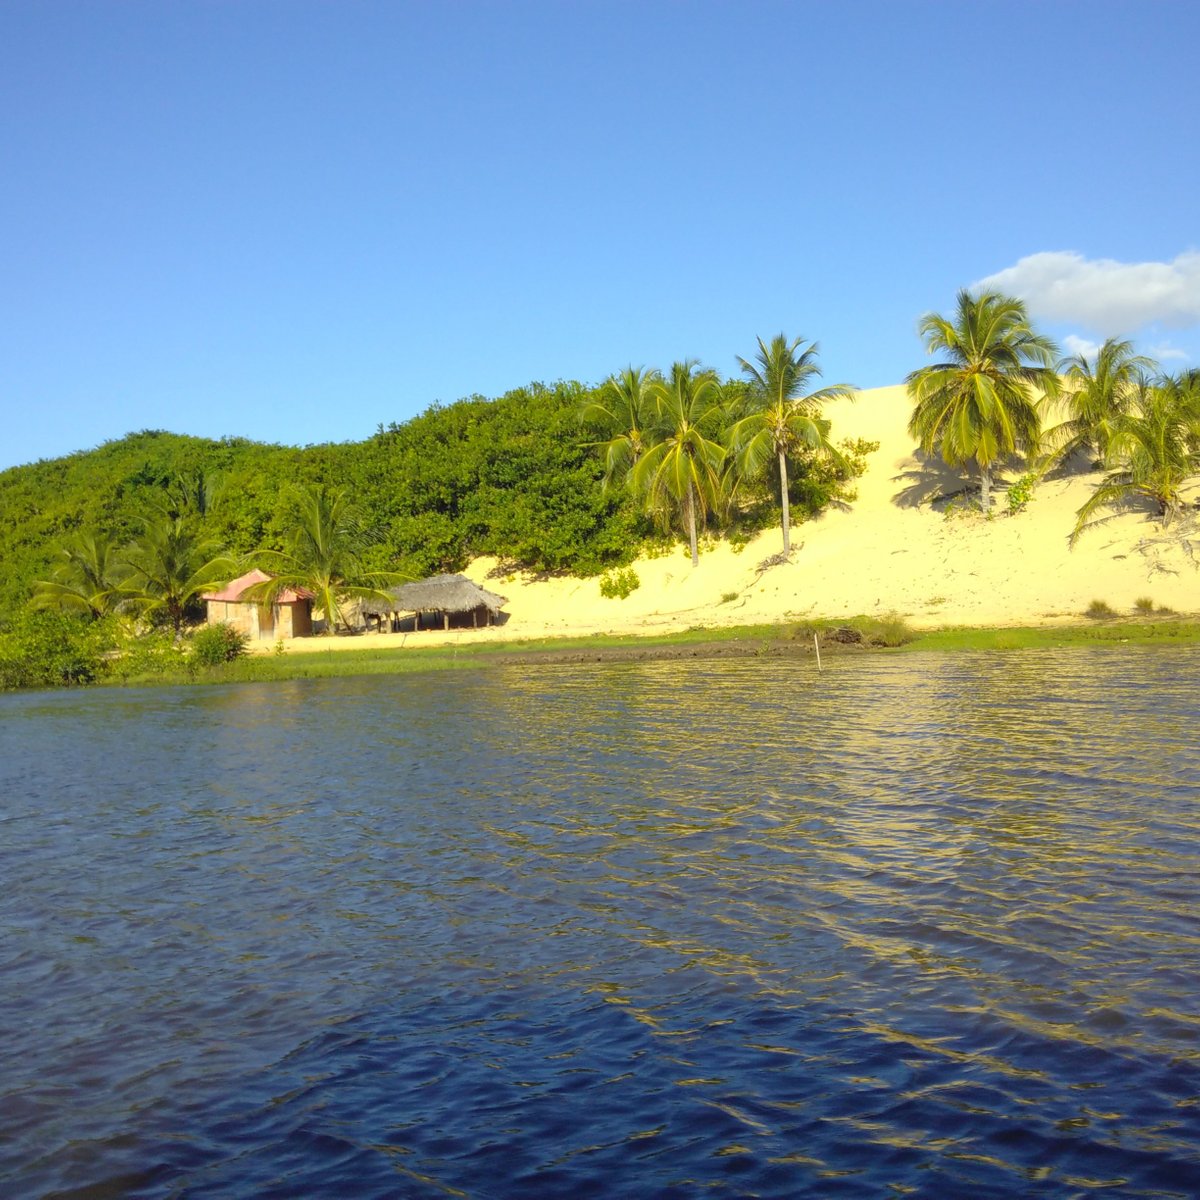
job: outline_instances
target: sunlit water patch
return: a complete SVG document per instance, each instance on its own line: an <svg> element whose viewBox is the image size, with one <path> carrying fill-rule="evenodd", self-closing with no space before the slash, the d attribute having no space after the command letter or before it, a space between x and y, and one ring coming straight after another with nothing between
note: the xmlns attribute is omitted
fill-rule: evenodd
<svg viewBox="0 0 1200 1200"><path fill-rule="evenodd" d="M1200 1193L1200 703L1200 655L1192 650L1129 649L835 659L819 677L810 664L768 660L575 666L203 689L39 694L0 698L0 1188L5 1196L1067 1196L1193 1197Z"/></svg>

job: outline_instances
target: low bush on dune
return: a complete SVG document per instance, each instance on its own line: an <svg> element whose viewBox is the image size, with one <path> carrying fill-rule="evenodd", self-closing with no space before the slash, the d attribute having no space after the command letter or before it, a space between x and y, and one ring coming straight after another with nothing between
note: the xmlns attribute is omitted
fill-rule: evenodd
<svg viewBox="0 0 1200 1200"><path fill-rule="evenodd" d="M627 597L640 586L640 580L636 572L630 567L608 572L601 578L599 586L600 593L603 597L623 599Z"/></svg>
<svg viewBox="0 0 1200 1200"><path fill-rule="evenodd" d="M1023 475L1008 488L1007 495L1008 508L1010 515L1015 515L1023 511L1032 498L1037 480L1036 475L1030 472Z"/></svg>
<svg viewBox="0 0 1200 1200"><path fill-rule="evenodd" d="M896 647L904 645L914 640L916 634L903 617L895 613L889 613L881 617L858 617L852 624L863 633L864 639L870 645L886 647Z"/></svg>
<svg viewBox="0 0 1200 1200"><path fill-rule="evenodd" d="M1164 616L1173 615L1174 610L1164 605L1155 606L1154 602L1151 597L1145 596L1136 599L1133 607L1136 612L1148 616L1153 615Z"/></svg>
<svg viewBox="0 0 1200 1200"><path fill-rule="evenodd" d="M881 617L857 616L838 623L829 622L802 623L793 628L791 635L794 640L810 640L816 635L823 644L861 645L873 647L892 648L905 645L915 640L918 635L901 615L889 612Z"/></svg>

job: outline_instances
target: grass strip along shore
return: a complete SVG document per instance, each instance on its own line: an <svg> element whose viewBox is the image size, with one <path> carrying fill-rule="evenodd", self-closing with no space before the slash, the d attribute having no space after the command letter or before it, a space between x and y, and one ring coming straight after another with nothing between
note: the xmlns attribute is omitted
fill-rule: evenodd
<svg viewBox="0 0 1200 1200"><path fill-rule="evenodd" d="M449 670L476 670L496 666L669 660L681 658L788 657L815 659L815 636L822 658L876 652L1012 650L1096 645L1200 643L1200 622L1171 617L1143 620L1111 620L1059 626L960 628L915 631L899 617L876 618L860 617L781 624L692 629L652 636L596 636L412 648L339 648L298 654L283 653L245 656L218 666L126 679L128 685L247 682Z"/></svg>

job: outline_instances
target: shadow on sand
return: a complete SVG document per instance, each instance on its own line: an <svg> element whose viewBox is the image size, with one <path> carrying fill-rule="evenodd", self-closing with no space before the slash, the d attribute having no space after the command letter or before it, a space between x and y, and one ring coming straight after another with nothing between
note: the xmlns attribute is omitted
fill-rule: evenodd
<svg viewBox="0 0 1200 1200"><path fill-rule="evenodd" d="M978 485L964 477L963 471L949 467L938 457L916 449L911 457L916 466L903 470L892 478L892 482L901 485L892 498L892 503L902 508L915 508L940 501L947 501L963 494L978 491Z"/></svg>

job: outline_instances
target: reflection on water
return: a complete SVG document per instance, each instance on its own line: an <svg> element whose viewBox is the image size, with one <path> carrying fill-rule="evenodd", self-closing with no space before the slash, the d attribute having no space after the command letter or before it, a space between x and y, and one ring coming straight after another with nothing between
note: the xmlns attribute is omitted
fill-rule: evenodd
<svg viewBox="0 0 1200 1200"><path fill-rule="evenodd" d="M776 660L621 664L183 690L0 697L0 1191L13 1196L407 1196L652 1195L1193 1196L1200 1193L1200 971L1197 695L1200 655L1187 648L838 659L817 677L809 665Z"/></svg>

